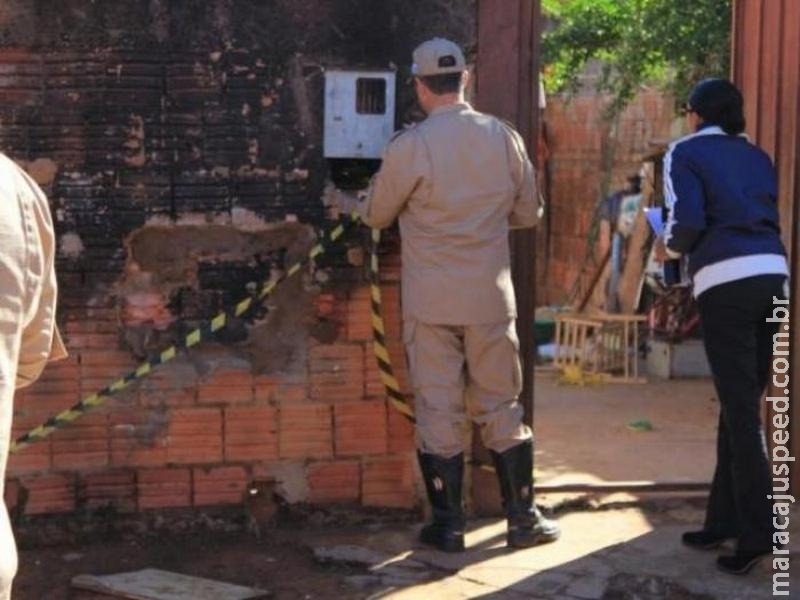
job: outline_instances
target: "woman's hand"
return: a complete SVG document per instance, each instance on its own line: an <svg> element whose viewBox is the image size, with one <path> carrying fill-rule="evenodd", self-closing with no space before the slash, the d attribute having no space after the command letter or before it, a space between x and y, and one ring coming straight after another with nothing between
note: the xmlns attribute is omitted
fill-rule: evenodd
<svg viewBox="0 0 800 600"><path fill-rule="evenodd" d="M658 236L655 241L654 248L654 260L659 263L662 263L669 259L665 242L663 236Z"/></svg>

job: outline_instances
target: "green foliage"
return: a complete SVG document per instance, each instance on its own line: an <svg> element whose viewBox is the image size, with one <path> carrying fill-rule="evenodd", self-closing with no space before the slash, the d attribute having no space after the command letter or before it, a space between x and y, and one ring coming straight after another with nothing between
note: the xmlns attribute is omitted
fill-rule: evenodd
<svg viewBox="0 0 800 600"><path fill-rule="evenodd" d="M549 92L574 91L580 86L580 78L588 62L594 59L602 65L597 90L611 95L610 115L621 112L643 84L656 84L671 92L679 100L685 99L693 83L702 77L715 76L728 77L729 71L732 0L683 1L679 0L543 0L543 11L553 24L543 35L544 83Z"/></svg>

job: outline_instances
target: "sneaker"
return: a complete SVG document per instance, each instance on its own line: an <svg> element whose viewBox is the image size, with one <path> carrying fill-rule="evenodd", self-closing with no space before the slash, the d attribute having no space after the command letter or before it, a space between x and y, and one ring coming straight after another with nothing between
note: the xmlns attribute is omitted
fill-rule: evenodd
<svg viewBox="0 0 800 600"><path fill-rule="evenodd" d="M683 544L694 549L707 550L715 549L722 545L725 541L734 537L729 535L721 534L705 530L687 532L682 535L682 540Z"/></svg>
<svg viewBox="0 0 800 600"><path fill-rule="evenodd" d="M760 552L758 553L738 553L728 556L721 556L717 558L717 565L720 570L726 573L738 575L745 575L763 558L771 552Z"/></svg>

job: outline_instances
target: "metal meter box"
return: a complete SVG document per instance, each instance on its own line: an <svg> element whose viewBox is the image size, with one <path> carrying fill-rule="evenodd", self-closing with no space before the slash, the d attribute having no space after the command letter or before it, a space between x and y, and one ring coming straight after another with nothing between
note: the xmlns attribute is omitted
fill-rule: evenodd
<svg viewBox="0 0 800 600"><path fill-rule="evenodd" d="M324 157L331 159L380 159L384 147L394 131L395 115L395 71L371 71L327 70L325 74L324 137Z"/></svg>

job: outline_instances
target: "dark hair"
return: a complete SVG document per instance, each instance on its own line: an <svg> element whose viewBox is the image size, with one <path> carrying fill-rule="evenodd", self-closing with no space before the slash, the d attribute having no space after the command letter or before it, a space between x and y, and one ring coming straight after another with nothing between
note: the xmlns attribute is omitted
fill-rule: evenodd
<svg viewBox="0 0 800 600"><path fill-rule="evenodd" d="M461 83L462 72L451 73L425 76L420 76L419 78L431 92L437 95L441 95L455 93L459 91Z"/></svg>
<svg viewBox="0 0 800 600"><path fill-rule="evenodd" d="M626 178L629 184L629 188L633 191L637 193L641 191L642 185L642 177L638 174L633 174Z"/></svg>
<svg viewBox="0 0 800 600"><path fill-rule="evenodd" d="M743 96L736 86L728 80L716 78L709 78L698 82L694 87L689 97L689 109L701 117L705 123L717 125L730 135L736 135L743 132L746 124L743 112Z"/></svg>

